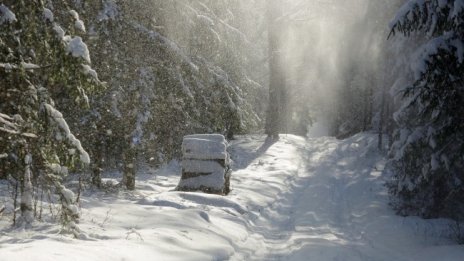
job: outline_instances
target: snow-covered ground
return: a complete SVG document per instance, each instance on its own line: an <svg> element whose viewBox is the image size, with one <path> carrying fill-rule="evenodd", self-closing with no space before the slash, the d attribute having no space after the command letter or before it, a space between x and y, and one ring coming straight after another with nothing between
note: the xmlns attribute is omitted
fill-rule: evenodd
<svg viewBox="0 0 464 261"><path fill-rule="evenodd" d="M22 230L10 227L6 216L0 217L0 260L193 260L436 260L464 260L464 247L455 245L448 237L449 223L445 220L424 220L413 217L398 217L388 206L388 197L381 172L384 165L384 158L377 153L375 135L362 134L343 141L325 137L307 140L284 134L278 142L266 141L262 136L244 136L233 142L230 150L233 162L232 191L227 197L197 193L173 192L180 178L179 164L175 162L157 171L145 171L138 176L137 191L132 193L127 192L111 193L88 191L82 198L82 218L80 226L88 235L88 240L77 240L61 234L58 226L41 223L35 224L35 230Z"/></svg>

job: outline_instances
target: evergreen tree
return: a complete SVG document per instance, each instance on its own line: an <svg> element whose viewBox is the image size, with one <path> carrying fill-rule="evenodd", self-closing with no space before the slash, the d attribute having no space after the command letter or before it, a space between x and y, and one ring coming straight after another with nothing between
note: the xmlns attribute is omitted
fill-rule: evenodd
<svg viewBox="0 0 464 261"><path fill-rule="evenodd" d="M55 189L62 206L62 221L76 237L81 234L77 225L79 214L74 193L63 185L63 180L70 170L76 170L89 164L91 159L69 127L58 106L68 106L78 113L78 106L84 107L88 106L88 93L97 88L100 84L95 72L91 69L88 49L81 37L68 35L59 22L53 11L45 6L42 1L3 1L0 8L0 112L10 116L2 116L5 127L0 134L1 138L0 151L7 155L4 170L12 180L18 183L21 193L21 211L23 223L27 226L31 225L37 212L34 211L32 201L34 196L32 187L43 190ZM71 23L69 28L80 30L85 28L75 11L63 7L56 10L68 18ZM68 103L55 104L55 100L68 97Z"/></svg>
<svg viewBox="0 0 464 261"><path fill-rule="evenodd" d="M242 50L240 44L249 42L236 26L240 25L233 15L241 10L239 2L233 3L229 1L159 1L155 0L135 1L125 1L103 0L82 3L82 10L88 20L89 44L94 51L91 56L100 78L108 84L108 92L91 101L97 109L98 120L97 127L98 136L90 153L106 158L95 162L108 162L106 167L121 167L124 173L122 185L130 189L134 188L136 168L138 161L160 164L179 156L181 142L184 135L194 133L221 133L230 137L234 134L257 126L261 122L246 99L246 93L255 83L249 80L242 66L245 62L237 49ZM94 168L95 184L99 183L99 170L105 166L100 164ZM122 162L121 166L109 165L110 162Z"/></svg>
<svg viewBox="0 0 464 261"><path fill-rule="evenodd" d="M464 84L463 80L464 70L464 0L410 0L402 7L391 24L391 33L400 32L407 36L417 33L426 35L426 42L417 50L416 57L411 66L414 74L414 83L401 89L404 98L402 106L394 116L399 126L391 152L392 156L391 165L395 179L389 183L390 191L396 198L395 206L400 214L416 214L426 217L446 216L458 219L464 217L464 147Z"/></svg>

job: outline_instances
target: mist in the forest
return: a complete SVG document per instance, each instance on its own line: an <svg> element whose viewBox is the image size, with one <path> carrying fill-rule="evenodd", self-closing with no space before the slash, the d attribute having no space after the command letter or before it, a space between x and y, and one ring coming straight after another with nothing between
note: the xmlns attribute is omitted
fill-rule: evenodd
<svg viewBox="0 0 464 261"><path fill-rule="evenodd" d="M256 0L252 1L229 1L222 4L212 5L207 1L165 1L160 7L155 16L145 14L150 8L138 9L139 16L150 17L150 27L172 40L189 57L200 55L228 72L228 77L245 91L245 97L264 123L266 107L268 103L266 90L270 79L268 43L269 21L266 16L267 6L271 2L282 4L277 22L281 24L280 47L277 54L282 56L282 74L285 78L286 102L289 108L289 113L286 117L301 121L305 116L295 114L307 113L311 119L302 124L319 122L333 136L343 123L344 113L349 111L353 116L360 113L351 111L362 106L355 101L361 96L369 94L371 99L375 98L376 89L383 89L382 68L385 59L388 31L388 24L394 13L398 1L376 0L348 0L344 1L324 0L303 1L299 0ZM285 132L291 132L291 127L286 127ZM141 1L145 6L150 0ZM259 84L260 91L253 90Z"/></svg>
<svg viewBox="0 0 464 261"><path fill-rule="evenodd" d="M388 22L394 12L392 1L373 0L350 0L346 1L294 1L296 5L302 5L306 7L297 9L307 11L291 20L285 38L285 46L287 77L287 88L291 90L290 97L292 103L310 104L313 121L332 126L337 119L340 110L345 110L343 103L350 102L351 97L342 97L353 88L381 88L381 79L379 75L383 62L388 33ZM326 129L334 127L325 125Z"/></svg>

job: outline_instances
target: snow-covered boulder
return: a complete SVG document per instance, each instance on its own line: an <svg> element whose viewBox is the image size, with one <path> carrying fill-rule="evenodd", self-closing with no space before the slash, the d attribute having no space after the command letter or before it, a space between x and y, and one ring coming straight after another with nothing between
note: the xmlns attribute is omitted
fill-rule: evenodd
<svg viewBox="0 0 464 261"><path fill-rule="evenodd" d="M182 176L177 189L183 191L202 191L207 193L222 194L227 194L230 190L229 185L230 175L229 160L229 156L227 152L227 148L228 144L223 135L217 134L198 134L194 135L189 135L184 137L182 145L182 151L183 155L182 164Z"/></svg>

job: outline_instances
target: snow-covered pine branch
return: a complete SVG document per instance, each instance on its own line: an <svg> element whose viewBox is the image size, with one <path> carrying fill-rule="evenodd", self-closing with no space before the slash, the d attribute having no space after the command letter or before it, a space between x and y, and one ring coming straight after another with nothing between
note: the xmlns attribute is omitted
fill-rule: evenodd
<svg viewBox="0 0 464 261"><path fill-rule="evenodd" d="M397 198L396 206L402 214L417 214L427 217L446 216L457 219L464 214L461 195L464 190L464 176L462 170L464 160L461 156L464 151L464 110L462 105L464 101L464 4L464 0L410 0L401 8L390 24L391 33L400 32L407 36L413 33L423 35L423 43L416 51L410 66L414 77L413 82L403 88L403 104L395 115L399 126L391 152L393 159L391 163L395 173L395 179L390 184L390 190Z"/></svg>
<svg viewBox="0 0 464 261"><path fill-rule="evenodd" d="M38 196L31 191L38 192L55 188L61 199L64 220L76 237L78 214L73 192L63 186L63 178L68 175L69 170L78 171L81 166L90 165L90 157L76 134L72 133L67 121L84 113L80 106L89 104L88 94L102 88L96 71L91 68L89 50L82 37L73 33L86 31L84 25L76 11L70 10L60 2L56 6L46 5L41 1L25 1L5 0L0 6L0 83L3 89L0 98L0 139L0 151L2 155L2 164L8 162L1 168L8 173L7 178L18 185L21 196L21 214L27 225L31 225L39 213L32 203ZM81 129L71 125L74 131Z"/></svg>

